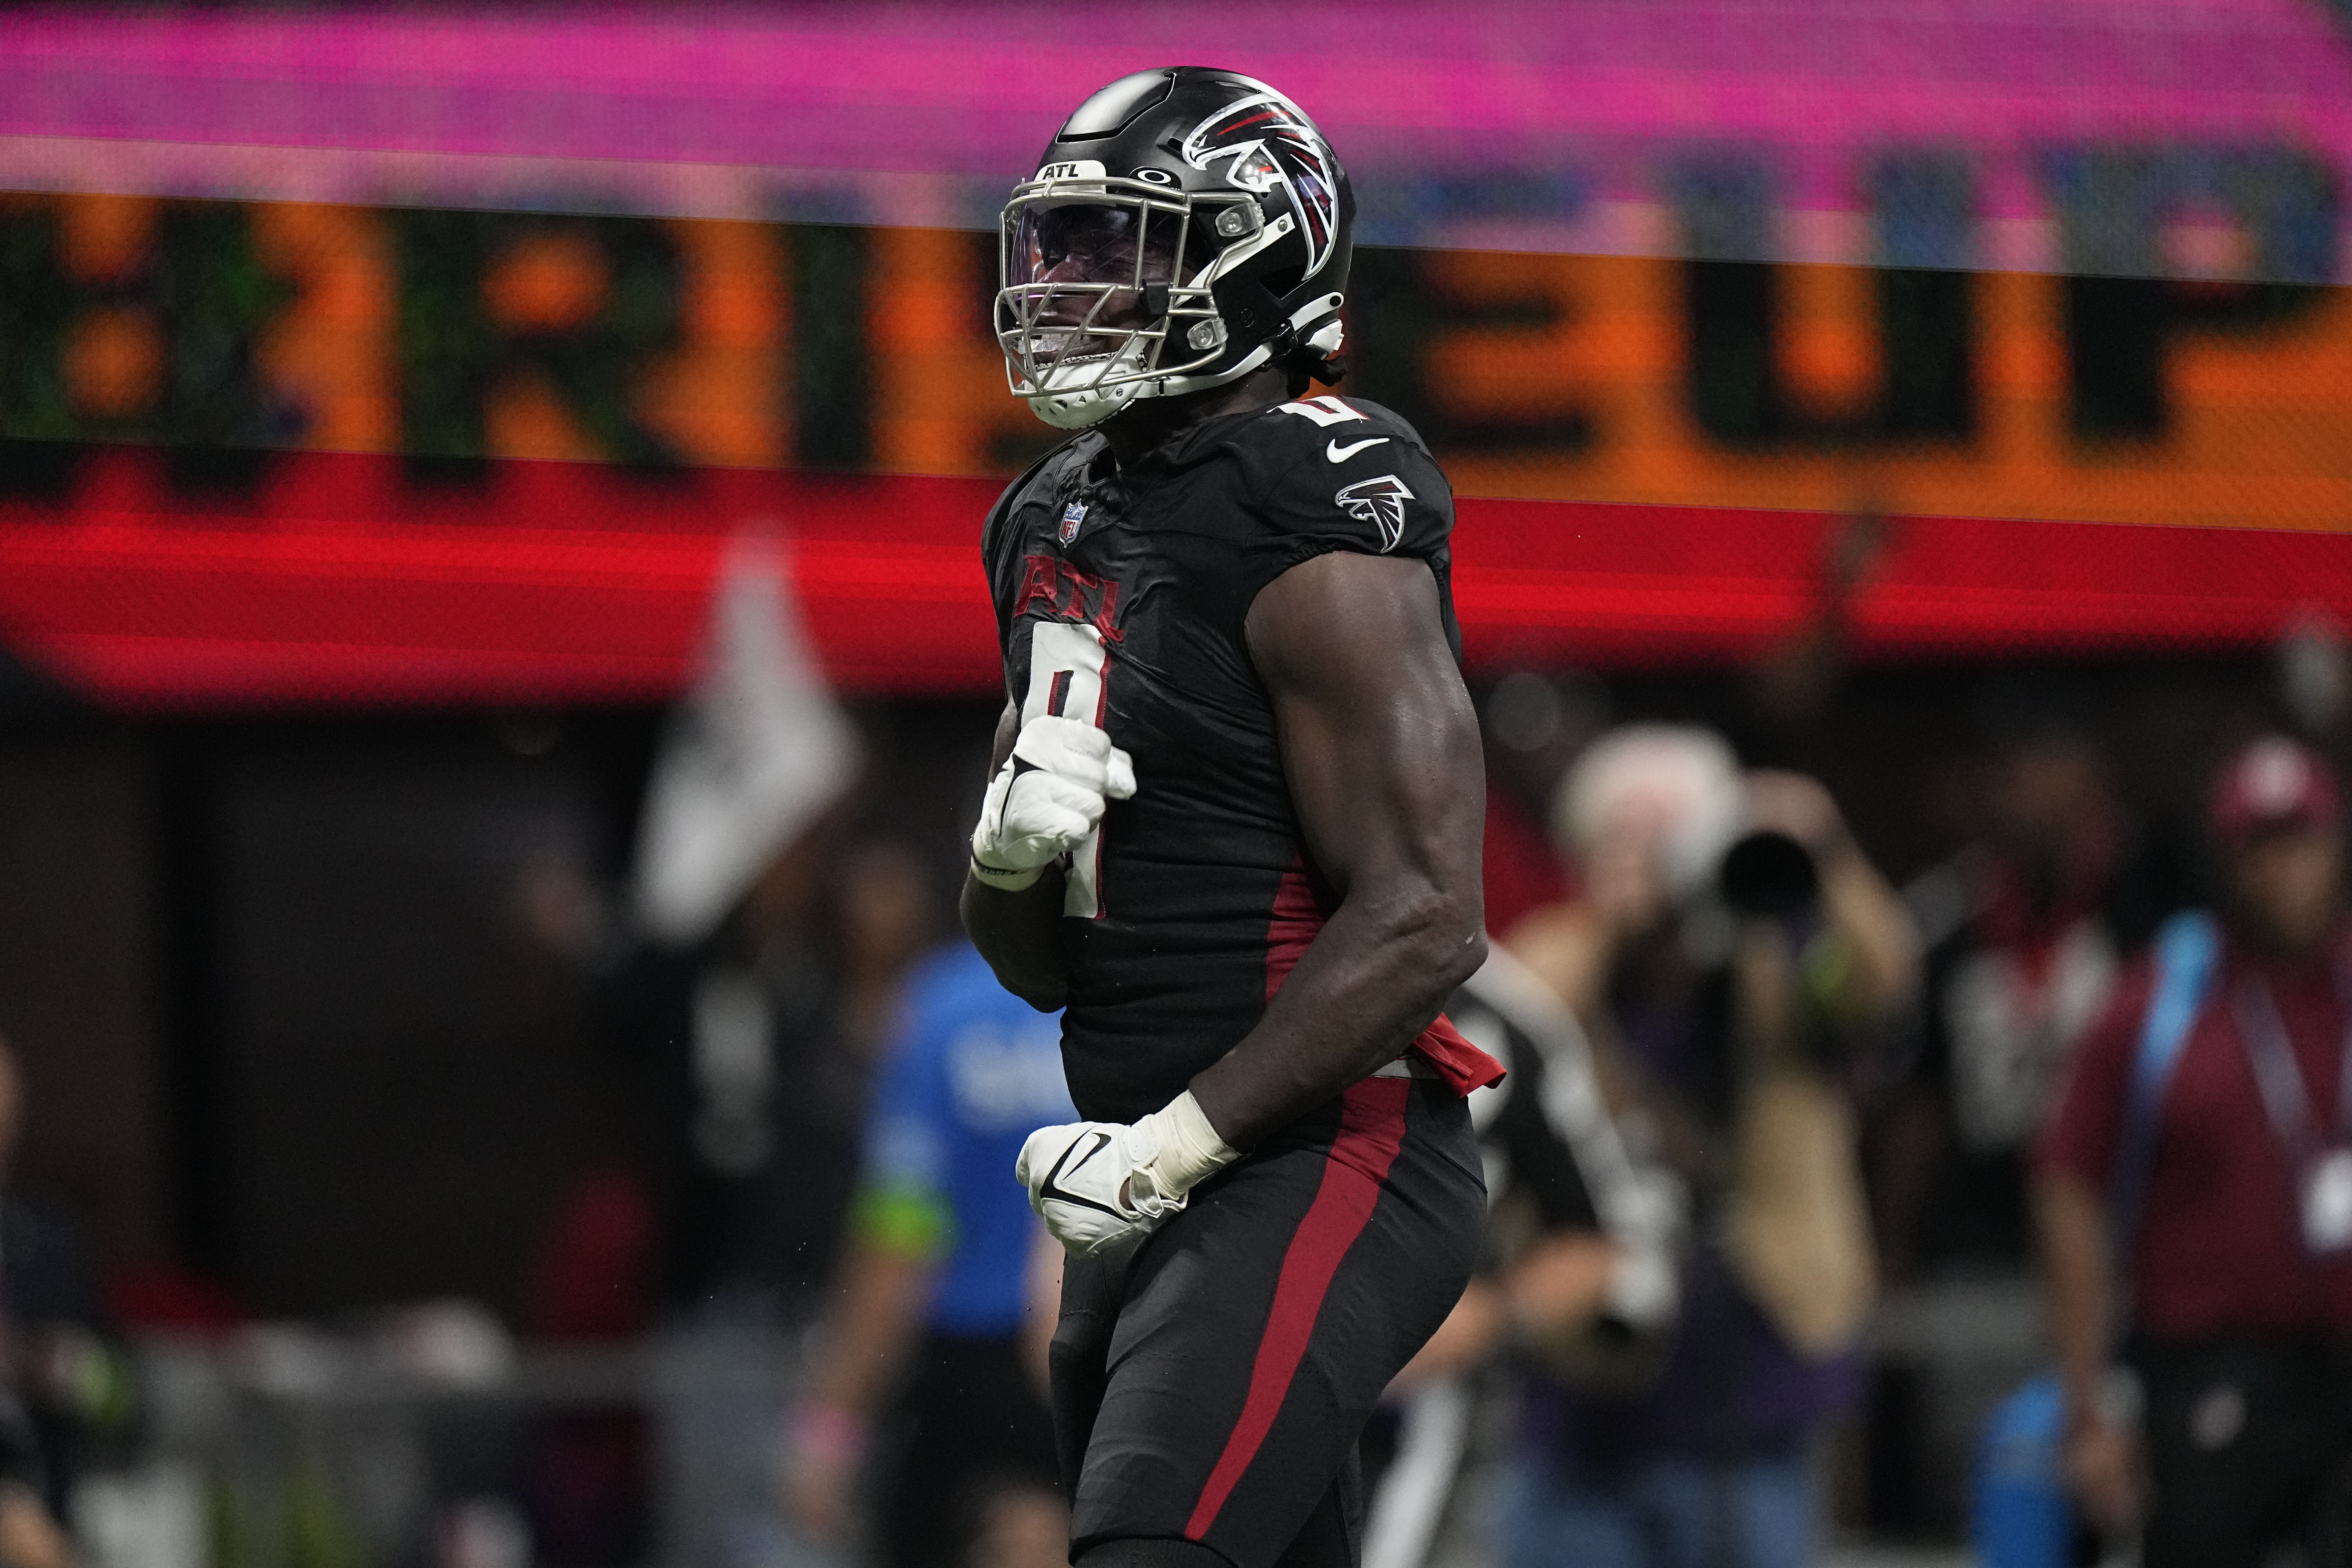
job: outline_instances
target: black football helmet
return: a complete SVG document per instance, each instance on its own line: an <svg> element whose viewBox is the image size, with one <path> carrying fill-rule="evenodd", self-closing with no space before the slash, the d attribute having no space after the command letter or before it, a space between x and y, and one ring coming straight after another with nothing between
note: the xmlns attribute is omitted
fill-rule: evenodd
<svg viewBox="0 0 2352 1568"><path fill-rule="evenodd" d="M1347 178L1322 133L1294 102L1264 83L1233 72L1189 66L1135 73L1096 91L1077 108L1045 151L1035 175L1016 187L1002 216L1002 282L993 318L1012 387L1046 424L1072 430L1096 425L1139 397L1180 395L1227 384L1263 366L1277 363L1336 382L1355 205Z"/></svg>

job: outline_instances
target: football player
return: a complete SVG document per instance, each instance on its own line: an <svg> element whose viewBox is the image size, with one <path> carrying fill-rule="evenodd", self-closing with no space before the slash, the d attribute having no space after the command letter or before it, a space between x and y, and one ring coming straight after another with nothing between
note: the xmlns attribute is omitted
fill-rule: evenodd
<svg viewBox="0 0 2352 1568"><path fill-rule="evenodd" d="M1310 390L1338 381L1354 198L1326 139L1296 104L1261 81L1192 67L1130 75L1082 102L1005 207L996 325L1015 395L1072 437L1019 478L992 511L983 536L1009 693L962 902L967 927L1005 985L1041 1008L1066 1007L1062 1056L1080 1122L1039 1131L1016 1169L1069 1258L1052 1359L1057 1440L1074 1508L1072 1560L1085 1568L1340 1565L1356 1561L1358 1432L1385 1384L1446 1316L1474 1266L1484 1211L1479 1161L1463 1097L1501 1069L1444 1022L1439 1007L1484 957L1479 866L1483 766L1449 594L1450 488L1413 429L1373 403Z"/></svg>

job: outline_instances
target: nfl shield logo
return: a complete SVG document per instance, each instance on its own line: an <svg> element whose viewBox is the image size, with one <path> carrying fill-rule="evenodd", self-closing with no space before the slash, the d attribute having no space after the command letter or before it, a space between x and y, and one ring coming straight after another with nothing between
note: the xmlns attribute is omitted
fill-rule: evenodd
<svg viewBox="0 0 2352 1568"><path fill-rule="evenodd" d="M1079 531L1087 510L1087 502L1070 502L1063 512L1058 532L1059 543L1066 546L1074 541Z"/></svg>

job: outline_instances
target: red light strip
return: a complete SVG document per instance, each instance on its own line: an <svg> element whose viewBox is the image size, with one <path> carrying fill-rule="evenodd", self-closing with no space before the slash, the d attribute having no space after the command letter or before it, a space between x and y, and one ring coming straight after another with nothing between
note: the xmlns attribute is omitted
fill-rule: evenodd
<svg viewBox="0 0 2352 1568"><path fill-rule="evenodd" d="M812 637L833 677L848 690L989 694L1000 687L992 624L977 555L978 525L997 487L985 480L713 471L659 488L590 464L501 463L481 487L454 492L404 489L395 459L333 454L291 456L249 501L174 500L160 484L154 455L124 450L100 458L68 507L0 506L0 642L96 703L125 711L208 710L268 705L567 703L665 700L692 679L712 575L729 532L748 519L781 520ZM1870 658L2255 646L2312 607L2352 624L2352 541L2328 534L1941 518L1897 519L1848 619L1857 657ZM1710 665L1747 658L1798 628L1819 600L1819 564L1842 519L1822 514L1465 499L1456 540L1455 596L1474 664Z"/></svg>

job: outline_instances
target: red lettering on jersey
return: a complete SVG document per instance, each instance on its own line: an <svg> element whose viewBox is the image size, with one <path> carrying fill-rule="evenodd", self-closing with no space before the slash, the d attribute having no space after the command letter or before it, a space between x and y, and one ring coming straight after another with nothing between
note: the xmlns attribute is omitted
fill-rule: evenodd
<svg viewBox="0 0 2352 1568"><path fill-rule="evenodd" d="M1024 557L1024 574L1014 608L1015 616L1024 614L1033 600L1044 599L1049 612L1055 609L1058 596L1055 570L1061 563L1052 557L1033 554Z"/></svg>
<svg viewBox="0 0 2352 1568"><path fill-rule="evenodd" d="M1120 585L1116 582L1105 580L1101 583L1099 600L1093 622L1107 643L1123 641L1123 635L1116 626L1116 610Z"/></svg>
<svg viewBox="0 0 2352 1568"><path fill-rule="evenodd" d="M1015 616L1027 613L1033 602L1043 601L1046 614L1059 620L1091 622L1108 644L1124 640L1116 622L1119 584L1081 571L1057 557L1033 554L1024 557L1024 574L1014 608Z"/></svg>

